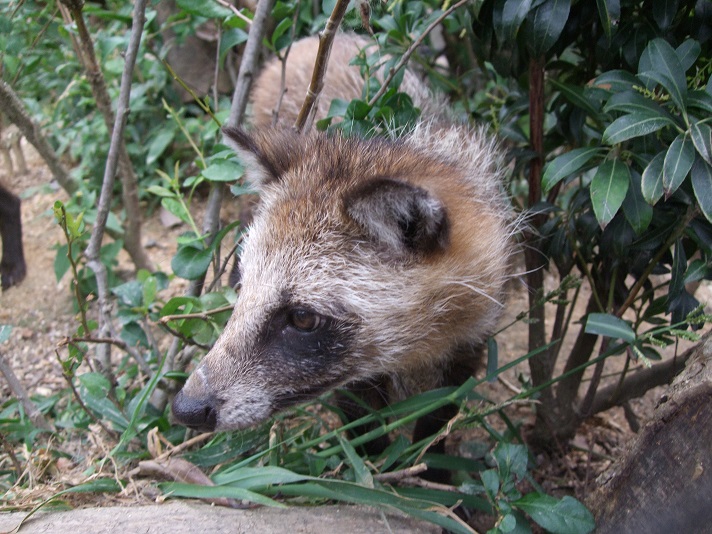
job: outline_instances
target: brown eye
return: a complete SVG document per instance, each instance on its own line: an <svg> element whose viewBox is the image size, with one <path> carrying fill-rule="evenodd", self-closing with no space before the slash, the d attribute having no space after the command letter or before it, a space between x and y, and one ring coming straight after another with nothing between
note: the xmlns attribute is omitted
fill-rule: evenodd
<svg viewBox="0 0 712 534"><path fill-rule="evenodd" d="M303 332L311 332L316 330L325 324L325 318L320 315L304 309L295 309L290 312L289 317L289 322L291 326Z"/></svg>

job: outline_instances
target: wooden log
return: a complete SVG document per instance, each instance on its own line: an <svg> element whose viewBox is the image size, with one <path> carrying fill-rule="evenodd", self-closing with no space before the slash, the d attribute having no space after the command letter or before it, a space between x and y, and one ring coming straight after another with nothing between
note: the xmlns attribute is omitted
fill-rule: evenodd
<svg viewBox="0 0 712 534"><path fill-rule="evenodd" d="M644 532L648 534L663 534L689 532L712 532L712 424L712 337L708 336L696 347L684 370L675 380L656 408L652 419L632 442L624 456L597 480L600 486L587 500L587 505L596 517L597 533Z"/></svg>

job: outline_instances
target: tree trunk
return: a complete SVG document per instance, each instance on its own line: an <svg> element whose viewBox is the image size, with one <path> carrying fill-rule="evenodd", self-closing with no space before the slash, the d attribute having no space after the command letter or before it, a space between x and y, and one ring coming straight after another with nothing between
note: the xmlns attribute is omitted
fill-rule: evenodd
<svg viewBox="0 0 712 534"><path fill-rule="evenodd" d="M696 347L684 370L675 380L668 393L662 397L653 418L630 446L623 458L599 478L600 488L589 497L587 504L596 517L597 533L644 532L650 534L664 534L682 532L709 532L712 521L712 446L712 338L708 337Z"/></svg>
<svg viewBox="0 0 712 534"><path fill-rule="evenodd" d="M35 148L48 166L54 177L62 188L71 196L78 188L76 181L71 178L57 156L54 150L41 133L39 128L32 120L25 110L21 100L9 85L4 81L0 79L0 108L10 121L17 126L22 134Z"/></svg>

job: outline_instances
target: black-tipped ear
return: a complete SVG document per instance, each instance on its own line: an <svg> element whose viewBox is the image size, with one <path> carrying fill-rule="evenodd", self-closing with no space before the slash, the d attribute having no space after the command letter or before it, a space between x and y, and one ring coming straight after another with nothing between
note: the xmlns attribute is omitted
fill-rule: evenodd
<svg viewBox="0 0 712 534"><path fill-rule="evenodd" d="M272 179L276 178L276 171L270 161L254 138L244 130L240 128L227 126L222 129L224 136L224 142L236 152L240 159L246 166L246 176L249 182L256 188L258 188Z"/></svg>
<svg viewBox="0 0 712 534"><path fill-rule="evenodd" d="M424 189L405 182L387 178L376 178L352 190L344 199L347 212L353 219L370 237L400 256L406 253L429 254L445 248L449 240L449 223L446 209L440 201Z"/></svg>

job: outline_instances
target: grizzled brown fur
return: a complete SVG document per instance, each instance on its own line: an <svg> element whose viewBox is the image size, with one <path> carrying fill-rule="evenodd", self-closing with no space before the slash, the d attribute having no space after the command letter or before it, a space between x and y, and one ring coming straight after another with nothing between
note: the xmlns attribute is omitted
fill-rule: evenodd
<svg viewBox="0 0 712 534"><path fill-rule="evenodd" d="M376 407L414 392L464 382L478 362L477 349L495 327L502 308L515 223L506 196L502 193L500 156L495 144L482 130L447 122L448 113L411 72L407 83L426 120L400 139L362 139L316 133L300 136L288 128L265 126L277 91L260 92L274 84L260 78L256 83L253 114L259 127L252 131L225 129L225 136L247 167L248 178L260 193L260 202L242 247L240 296L226 329L172 404L176 419L192 427L214 430L242 428L260 422L275 412L338 386L346 386ZM346 91L340 97L354 98L353 71L346 61L334 61L338 54L352 57L365 40L344 34L337 39L327 82ZM433 432L457 410L449 407L420 422L414 431L417 440ZM291 54L299 65L313 60L314 40L297 43ZM361 415L361 408L344 401L343 408L351 418ZM297 105L282 106L280 118L290 121ZM273 80L277 66L272 62L262 75ZM288 99L302 100L289 84Z"/></svg>

